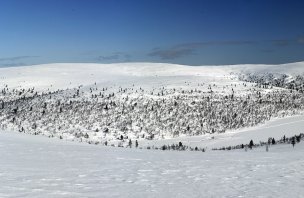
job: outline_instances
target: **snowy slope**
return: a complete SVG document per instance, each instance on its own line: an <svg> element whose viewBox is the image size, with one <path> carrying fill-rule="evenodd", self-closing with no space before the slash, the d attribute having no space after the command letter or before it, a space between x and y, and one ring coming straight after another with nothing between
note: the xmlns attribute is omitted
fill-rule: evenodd
<svg viewBox="0 0 304 198"><path fill-rule="evenodd" d="M1 86L7 84L13 87L17 87L21 86L27 88L33 87L42 88L48 88L52 90L63 89L69 87L76 87L80 85L90 85L96 82L102 86L112 84L122 85L135 83L155 85L159 84L170 85L181 84L191 78L199 78L199 81L212 83L213 82L225 81L227 83L232 82L230 74L232 72L236 73L241 72L278 72L290 74L298 74L304 72L304 62L295 63L282 65L243 65L221 66L190 66L156 63L131 63L109 64L72 63L58 64L50 64L20 67L0 68L0 74ZM178 78L182 76L184 78ZM175 77L173 79L169 77Z"/></svg>
<svg viewBox="0 0 304 198"><path fill-rule="evenodd" d="M119 84L121 85L135 82L143 84L148 83L154 84L153 81L156 80L165 83L166 79L162 78L161 77L195 76L212 77L212 78L221 77L228 75L227 70L215 67L195 67L169 64L139 63L106 64L91 64L87 63L83 64L79 63L67 64L51 64L30 66L9 68L0 68L0 74L1 84L7 84L16 87L20 86L28 88L32 87L56 89L63 89L69 87L76 87L80 85L88 85L93 84L96 82L102 86L107 85ZM160 81L155 77L160 77ZM148 79L152 77L152 82ZM147 78L147 81L142 81Z"/></svg>
<svg viewBox="0 0 304 198"><path fill-rule="evenodd" d="M290 75L304 74L304 61L298 63L294 63L282 65L242 65L220 66L190 66L170 64L154 63L131 63L109 64L75 63L65 63L38 65L20 67L0 68L0 88L6 85L15 88L30 88L34 87L38 90L53 90L78 87L79 85L88 86L97 83L98 87L110 86L132 86L130 85L140 86L147 89L163 87L169 88L172 87L193 88L199 83L204 83L222 85L226 85L239 83L237 74L252 73L282 73ZM185 81L188 83L186 87Z"/></svg>
<svg viewBox="0 0 304 198"><path fill-rule="evenodd" d="M304 62L294 62L296 63L292 63L277 65L238 65L230 66L232 70L244 73L282 73L290 75L296 75L303 74L304 72Z"/></svg>
<svg viewBox="0 0 304 198"><path fill-rule="evenodd" d="M246 151L242 150L229 151L195 152L160 151L116 148L99 146L54 140L43 137L12 133L0 132L0 197L34 197L127 197L138 198L145 197L149 198L174 197L180 198L185 197L271 197L303 197L304 163L303 157L304 151L304 143L296 144L294 150L290 144L269 147L269 152L265 152L265 147Z"/></svg>

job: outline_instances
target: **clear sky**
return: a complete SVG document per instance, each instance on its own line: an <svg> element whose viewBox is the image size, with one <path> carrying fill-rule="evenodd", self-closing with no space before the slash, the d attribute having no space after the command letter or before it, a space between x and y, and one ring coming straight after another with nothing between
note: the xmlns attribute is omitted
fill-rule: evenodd
<svg viewBox="0 0 304 198"><path fill-rule="evenodd" d="M61 62L92 62L101 63L124 62L164 62L193 65L205 65L255 63L275 64L300 61L304 61L304 0L298 0L0 0L0 66L9 66Z"/></svg>

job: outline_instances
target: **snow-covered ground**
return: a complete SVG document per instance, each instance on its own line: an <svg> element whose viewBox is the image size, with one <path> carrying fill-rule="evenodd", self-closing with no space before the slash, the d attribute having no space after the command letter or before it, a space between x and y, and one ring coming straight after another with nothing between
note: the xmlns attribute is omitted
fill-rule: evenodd
<svg viewBox="0 0 304 198"><path fill-rule="evenodd" d="M272 137L278 140L283 136L290 137L304 132L304 116L302 112L304 62L282 65L258 65L212 66L196 67L168 64L136 63L114 64L52 64L10 68L0 68L1 105L3 117L1 125L6 131L0 131L0 197L188 197L303 197L304 179L304 143L296 144L295 149L289 144L272 145L267 153L264 146L251 150L211 151L212 148L242 144L248 144L250 140L258 143ZM206 152L168 151L102 146L107 139L110 144L123 141L127 144L128 138L132 138L134 147L135 136L132 131L125 131L126 141L116 139L121 135L102 130L106 126L115 132L120 129L127 130L132 129L132 123L124 123L127 127L109 127L114 122L108 122L107 112L116 113L116 120L125 116L126 121L138 121L138 117L131 117L134 109L139 117L145 118L140 121L152 131L146 134L154 133L155 123L148 125L148 121L154 118L162 124L168 118L173 120L177 116L169 112L174 111L186 116L181 120L186 123L174 122L174 127L179 127L177 131L188 130L186 124L192 123L189 131L203 123L210 127L205 135L191 136L182 133L173 138L171 132L162 139L160 135L154 140L138 137L139 147L160 146L181 142L186 146L206 148ZM234 119L242 120L230 113L235 110L240 115L247 116L242 112L247 107L248 115L255 114L256 119L247 118L254 127L235 130L228 130L224 133L212 132L211 127L225 118L227 123L235 124ZM224 100L227 108L220 105L220 101L206 102L213 94ZM189 115L196 111L194 104L205 110L206 114ZM99 145L79 144L79 140L95 140ZM272 120L262 124L268 117L255 122L264 111ZM207 113L206 104L209 108L209 104L221 107L215 111L210 107L208 111L213 112L212 117ZM89 138L83 138L83 133L79 138L74 134L75 130L89 134ZM265 87L269 79L271 83L284 82L272 88ZM88 101L100 108L96 111L90 107ZM75 117L76 113L87 116L91 119ZM155 102L164 109L151 108ZM37 133L47 136L33 136L24 133ZM63 91L49 95L45 92L59 90ZM255 108L267 106L267 110L259 111ZM60 131L63 127L70 127L67 133ZM171 110L173 99L179 103ZM35 95L36 90L47 95L41 96ZM47 138L50 134L64 139ZM75 106L70 100L83 103ZM239 74L244 75L245 82L240 80ZM118 104L109 108L112 100ZM275 112L272 108L281 108L281 112ZM219 110L226 110L219 118ZM134 105L129 102L138 97ZM277 118L281 116L296 115L291 117ZM99 106L99 100L107 106ZM8 132L9 129L23 132ZM145 101L151 102L149 109ZM124 107L122 113L118 107ZM252 77L245 75L255 73ZM15 110L14 103L19 104ZM265 92L259 96L258 92ZM241 105L246 100L246 105ZM200 122L204 118L208 120Z"/></svg>
<svg viewBox="0 0 304 198"><path fill-rule="evenodd" d="M242 150L198 152L164 151L116 148L84 144L49 138L9 132L0 132L0 197L84 197L158 197L286 197L304 197L304 143L298 143L293 149L291 144L272 146L267 153L264 147L246 151Z"/></svg>

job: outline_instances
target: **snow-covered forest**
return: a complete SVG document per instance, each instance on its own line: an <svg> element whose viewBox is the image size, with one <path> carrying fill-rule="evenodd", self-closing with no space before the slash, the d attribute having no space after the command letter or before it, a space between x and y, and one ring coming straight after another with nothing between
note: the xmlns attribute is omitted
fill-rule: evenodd
<svg viewBox="0 0 304 198"><path fill-rule="evenodd" d="M232 75L231 68L227 68L228 77L232 79L236 78L241 79L228 83L221 83L196 80L196 85L189 81L185 80L183 86L153 86L148 87L144 84L115 85L111 84L107 86L96 82L91 84L57 89L41 89L34 87L11 87L9 83L2 85L0 96L0 125L2 129L11 130L38 135L40 134L53 137L97 144L127 146L129 140L147 140L173 138L183 136L192 136L217 133L225 133L225 131L255 126L271 119L288 116L302 114L304 106L303 81L304 75L293 76L286 74L271 73L271 70L266 72L247 73L242 71Z"/></svg>

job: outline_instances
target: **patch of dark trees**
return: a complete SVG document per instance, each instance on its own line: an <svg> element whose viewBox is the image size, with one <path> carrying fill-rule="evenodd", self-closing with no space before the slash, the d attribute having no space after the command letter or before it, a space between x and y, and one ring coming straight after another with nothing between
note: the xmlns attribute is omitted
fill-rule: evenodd
<svg viewBox="0 0 304 198"><path fill-rule="evenodd" d="M239 75L239 79L246 82L256 83L256 86L260 88L264 88L268 89L274 87L278 87L293 90L298 91L303 94L304 90L304 75L296 75L295 77L289 78L291 77L286 74L274 73L249 73L245 74L241 74Z"/></svg>
<svg viewBox="0 0 304 198"><path fill-rule="evenodd" d="M295 135L290 137L286 137L285 135L280 139L279 140L275 140L275 138L271 137L268 138L268 141L261 141L258 143L254 143L253 140L250 140L250 142L246 144L241 144L233 146L229 146L217 148L213 148L212 150L225 150L230 151L228 150L243 149L251 149L259 147L261 147L269 145L288 144L292 144L290 145L294 146L302 140L304 139L304 134L302 133L298 134L300 135Z"/></svg>

